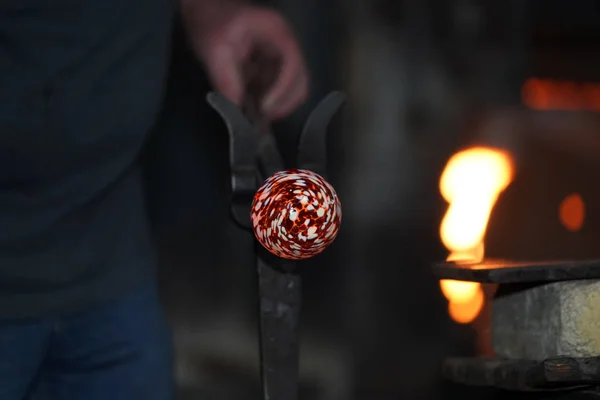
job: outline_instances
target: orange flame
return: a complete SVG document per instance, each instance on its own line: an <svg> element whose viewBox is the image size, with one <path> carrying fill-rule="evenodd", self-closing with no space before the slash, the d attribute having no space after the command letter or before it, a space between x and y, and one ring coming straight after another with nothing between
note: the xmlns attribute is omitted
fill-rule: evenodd
<svg viewBox="0 0 600 400"><path fill-rule="evenodd" d="M484 257L484 239L491 212L499 196L513 180L513 163L511 157L501 150L482 147L475 147L457 153L450 158L441 176L439 186L440 192L449 205L440 227L441 240L450 253L447 260L458 262L480 262ZM483 307L485 299L480 283L443 280L439 283L443 293L449 302L449 313L454 320L460 323L469 323L475 319Z"/></svg>

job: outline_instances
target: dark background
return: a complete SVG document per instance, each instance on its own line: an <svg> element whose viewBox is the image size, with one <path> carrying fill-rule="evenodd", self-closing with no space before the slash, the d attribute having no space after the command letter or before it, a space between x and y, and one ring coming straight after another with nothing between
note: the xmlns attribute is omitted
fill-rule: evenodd
<svg viewBox="0 0 600 400"><path fill-rule="evenodd" d="M490 257L530 259L599 257L598 156L600 152L600 125L594 112L532 112L521 105L521 86L527 77L600 82L600 1L512 0L501 1L443 0L386 1L380 0L283 0L270 2L290 19L302 42L313 80L311 96L305 107L275 127L285 157L292 166L297 136L310 109L331 90L342 89L349 95L348 103L329 131L330 178L343 202L344 222L338 239L325 254L303 264L304 294L302 320L301 399L322 400L482 398L483 393L443 383L438 371L445 356L477 354L477 332L472 326L455 324L447 315L447 304L427 266L447 257L437 231L446 206L438 192L438 180L447 159L458 149L475 144L502 146L516 159L516 179L499 200L487 230L486 251ZM161 281L164 301L173 326L177 353L177 378L181 399L260 399L256 329L256 292L251 237L234 226L228 215L227 139L223 124L203 100L209 88L202 71L188 51L180 31L176 30L170 87L161 124L149 148L148 175L149 200L162 255ZM556 218L559 201L572 192L581 193L587 207L584 228L576 233L567 232Z"/></svg>

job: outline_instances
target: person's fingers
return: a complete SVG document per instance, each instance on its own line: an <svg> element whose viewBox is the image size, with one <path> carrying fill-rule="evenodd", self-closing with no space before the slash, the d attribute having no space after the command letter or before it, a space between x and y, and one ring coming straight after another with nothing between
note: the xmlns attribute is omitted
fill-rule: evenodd
<svg viewBox="0 0 600 400"><path fill-rule="evenodd" d="M201 46L204 50L202 57L205 62L207 73L215 89L220 92L236 104L241 105L248 84L247 79L252 79L252 75L248 76L248 62L253 51L263 52L268 56L279 61L278 74L273 83L265 88L266 92L261 105L265 114L272 118L283 118L304 101L308 92L309 80L302 54L297 42L284 19L274 11L265 9L256 9L251 12L240 13L232 21Z"/></svg>
<svg viewBox="0 0 600 400"><path fill-rule="evenodd" d="M297 75L293 85L283 98L281 98L280 102L274 104L267 114L271 119L275 120L287 117L290 114L297 108L305 102L309 91L309 78L307 73L304 71Z"/></svg>
<svg viewBox="0 0 600 400"><path fill-rule="evenodd" d="M239 58L239 50L230 45L226 42L212 45L210 49L210 53L205 58L206 71L215 90L219 92L237 105L240 105L243 97L244 87L242 72L240 68L241 64Z"/></svg>

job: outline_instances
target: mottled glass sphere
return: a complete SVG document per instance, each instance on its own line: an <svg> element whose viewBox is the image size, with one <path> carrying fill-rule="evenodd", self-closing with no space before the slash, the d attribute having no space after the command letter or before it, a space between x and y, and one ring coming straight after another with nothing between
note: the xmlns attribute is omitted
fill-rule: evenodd
<svg viewBox="0 0 600 400"><path fill-rule="evenodd" d="M268 178L255 194L251 211L251 217L254 234L259 242L269 251L279 257L294 260L300 260L312 257L322 252L334 241L339 231L342 215L341 204L334 188L319 175L311 171L299 169L292 169L279 172Z"/></svg>

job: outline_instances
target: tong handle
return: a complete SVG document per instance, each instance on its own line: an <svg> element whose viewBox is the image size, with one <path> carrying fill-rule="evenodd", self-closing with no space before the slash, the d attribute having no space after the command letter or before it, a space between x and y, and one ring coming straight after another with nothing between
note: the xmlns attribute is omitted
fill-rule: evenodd
<svg viewBox="0 0 600 400"><path fill-rule="evenodd" d="M246 87L242 107L244 114L253 126L257 127L260 133L268 133L270 122L263 112L262 107L262 103L268 91L274 85L279 69L279 63L275 60L266 57L259 53L255 52L251 56L249 61L245 68L245 75Z"/></svg>
<svg viewBox="0 0 600 400"><path fill-rule="evenodd" d="M259 172L259 177L261 182L268 177L284 168L284 163L278 148L277 142L272 132L269 118L264 114L261 106L268 91L275 83L280 65L276 60L268 58L258 53L254 53L246 67L245 75L247 84L243 106L244 114L253 126L258 143L257 154L257 160Z"/></svg>

